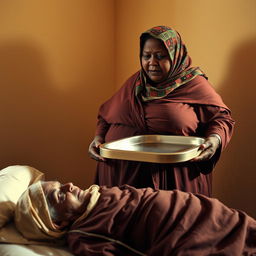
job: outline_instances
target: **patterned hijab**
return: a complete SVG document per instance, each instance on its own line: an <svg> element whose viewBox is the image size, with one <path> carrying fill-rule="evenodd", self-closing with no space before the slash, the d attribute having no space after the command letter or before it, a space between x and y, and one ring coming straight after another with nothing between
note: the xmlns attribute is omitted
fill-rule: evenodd
<svg viewBox="0 0 256 256"><path fill-rule="evenodd" d="M141 34L140 39L140 58L141 58L146 36L148 35L154 38L161 40L164 44L169 54L171 62L171 68L168 77L165 81L160 83L155 86L149 85L147 78L142 68L140 74L137 79L135 84L136 88L135 92L137 96L141 95L143 101L148 101L165 97L167 95L175 89L180 86L190 81L199 75L205 76L203 72L197 67L191 67L191 59L188 54L186 47L182 41L179 33L172 29L168 27L164 26L158 26L150 29Z"/></svg>

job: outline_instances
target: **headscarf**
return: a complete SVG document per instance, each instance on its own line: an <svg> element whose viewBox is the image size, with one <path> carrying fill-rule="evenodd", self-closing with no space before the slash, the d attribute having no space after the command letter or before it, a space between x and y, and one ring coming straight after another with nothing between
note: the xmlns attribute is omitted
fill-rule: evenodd
<svg viewBox="0 0 256 256"><path fill-rule="evenodd" d="M15 223L17 228L22 234L27 239L43 241L47 241L59 238L63 236L66 232L60 229L52 222L49 211L45 195L42 186L41 181L38 182L28 187L28 188L22 195L19 199L16 206L15 213Z"/></svg>
<svg viewBox="0 0 256 256"><path fill-rule="evenodd" d="M63 230L59 228L56 224L54 224L51 218L48 206L45 195L43 190L41 180L32 185L22 194L17 203L15 211L15 223L17 228L24 237L30 240L39 241L49 241L61 238L67 233L67 230ZM90 199L87 205L85 212L79 217L77 221L82 218L86 218L87 216L96 204L100 196L100 187L97 185L92 185L85 191L90 194Z"/></svg>
<svg viewBox="0 0 256 256"><path fill-rule="evenodd" d="M181 38L178 32L168 27L164 26L158 26L150 29L141 34L140 39L140 59L141 57L144 45L144 39L147 34L154 38L161 40L164 44L169 54L171 62L171 68L168 77L165 81L160 83L156 87L149 84L146 77L145 73L142 68L136 82L136 88L135 92L136 96L141 95L143 101L147 101L155 99L163 98L175 89L180 86L190 81L199 75L206 76L198 67L191 67L191 59L187 52L186 47Z"/></svg>

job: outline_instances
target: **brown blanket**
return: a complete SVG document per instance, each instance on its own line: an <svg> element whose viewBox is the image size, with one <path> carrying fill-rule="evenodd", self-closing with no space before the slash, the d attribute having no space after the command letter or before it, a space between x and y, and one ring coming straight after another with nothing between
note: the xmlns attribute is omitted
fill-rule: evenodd
<svg viewBox="0 0 256 256"><path fill-rule="evenodd" d="M202 195L182 192L177 190L171 191L155 191L150 188L142 189L136 189L127 185L120 188L116 187L111 188L101 187L101 195L97 204L90 214L84 219L72 226L67 238L70 249L77 255L129 256L134 255L167 256L182 255L191 256L224 255L231 256L252 255L256 255L256 221L243 212L228 208L216 199L211 199Z"/></svg>

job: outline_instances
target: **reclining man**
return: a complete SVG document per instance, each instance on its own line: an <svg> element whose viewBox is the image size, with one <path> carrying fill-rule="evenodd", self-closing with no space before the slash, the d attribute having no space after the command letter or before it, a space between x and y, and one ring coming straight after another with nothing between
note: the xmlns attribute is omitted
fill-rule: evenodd
<svg viewBox="0 0 256 256"><path fill-rule="evenodd" d="M55 181L41 182L39 181L28 188L19 199L15 213L15 222L19 231L28 239L44 241L65 237L71 251L76 255L105 255L110 256L117 255L121 256L146 255L154 256L185 255L193 256L220 255L238 256L245 255L256 255L256 221L243 212L229 208L216 199L209 198L203 195L187 193L176 190L168 191L154 190L150 188L136 189L130 186L107 188L94 185L84 191L70 183L63 185Z"/></svg>

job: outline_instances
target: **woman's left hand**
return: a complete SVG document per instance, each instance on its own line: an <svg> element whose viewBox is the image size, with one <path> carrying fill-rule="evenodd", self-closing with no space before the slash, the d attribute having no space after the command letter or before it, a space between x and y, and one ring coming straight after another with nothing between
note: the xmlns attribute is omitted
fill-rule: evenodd
<svg viewBox="0 0 256 256"><path fill-rule="evenodd" d="M211 135L210 136L206 138L204 143L200 145L199 150L203 150L202 151L199 156L196 157L191 160L192 161L206 161L213 157L213 156L219 147L221 143L219 138L217 136Z"/></svg>

